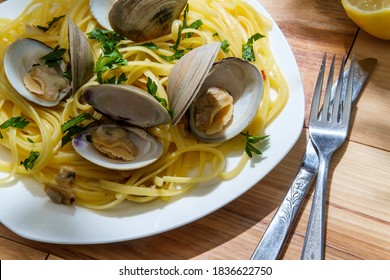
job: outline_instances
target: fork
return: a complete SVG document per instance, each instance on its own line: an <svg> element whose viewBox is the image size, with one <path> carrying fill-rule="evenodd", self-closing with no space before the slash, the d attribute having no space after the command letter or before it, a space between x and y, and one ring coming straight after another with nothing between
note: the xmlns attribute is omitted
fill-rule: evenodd
<svg viewBox="0 0 390 280"><path fill-rule="evenodd" d="M329 163L334 151L336 151L346 139L348 132L352 98L352 93L353 71L349 71L347 89L344 97L341 93L344 81L343 74L346 61L346 55L342 60L334 102L332 102L330 97L333 80L335 60L335 54L333 57L331 66L329 72L322 108L320 110L320 103L326 63L326 54L325 52L313 96L312 105L309 120L309 136L317 151L319 159L319 167L311 211L305 237L301 259L312 260L324 259L325 223L326 199L326 192ZM355 62L352 57L350 69L353 70Z"/></svg>

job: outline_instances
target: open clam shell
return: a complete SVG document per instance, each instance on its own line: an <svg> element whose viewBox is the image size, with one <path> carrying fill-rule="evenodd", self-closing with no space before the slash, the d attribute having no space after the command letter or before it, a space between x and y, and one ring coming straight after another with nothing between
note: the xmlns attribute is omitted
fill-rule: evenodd
<svg viewBox="0 0 390 280"><path fill-rule="evenodd" d="M228 140L234 137L240 133L251 123L257 112L262 98L263 86L263 80L262 75L256 66L249 62L241 59L232 57L221 60L215 63L208 74L207 78L203 82L199 91L200 95L205 92L211 87L218 87L226 89L233 98L233 117L228 125L225 126L222 131L212 134L207 134L203 131L197 128L195 120L194 105L190 105L190 120L189 125L192 132L198 138L206 142L220 142Z"/></svg>
<svg viewBox="0 0 390 280"><path fill-rule="evenodd" d="M184 8L187 3L187 0L117 0L110 11L109 16L109 20L112 27L116 32L136 42L139 42L162 36L167 34L171 28L172 22L179 17Z"/></svg>
<svg viewBox="0 0 390 280"><path fill-rule="evenodd" d="M91 48L86 37L69 16L67 18L70 60L72 76L71 86L66 88L60 92L57 98L53 100L48 100L40 96L30 92L25 86L23 79L31 70L33 66L40 63L42 57L53 51L50 47L39 41L27 38L17 40L10 45L7 49L4 56L4 65L5 73L9 81L16 91L26 99L36 104L47 107L55 106L72 92L76 92L79 88L93 76L94 66L94 62ZM60 67L55 68L58 73L62 75L66 69L65 63L62 63Z"/></svg>
<svg viewBox="0 0 390 280"><path fill-rule="evenodd" d="M173 68L168 78L168 82L167 91L171 108L174 112L174 116L172 120L172 124L177 124L189 107L191 103L195 98L208 74L218 54L221 44L219 43L212 43L197 48L189 52L178 61Z"/></svg>
<svg viewBox="0 0 390 280"><path fill-rule="evenodd" d="M49 107L57 105L62 99L66 97L70 89L60 93L57 99L53 100L46 100L30 92L25 86L23 81L24 77L28 74L34 64L38 64L41 57L51 52L51 48L39 41L32 39L19 39L9 46L4 56L4 67L5 73L9 81L16 91L26 99L39 105Z"/></svg>
<svg viewBox="0 0 390 280"><path fill-rule="evenodd" d="M141 89L130 85L108 84L96 85L86 88L83 93L86 101L96 109L99 112L106 116L118 121L122 121L132 125L144 128L157 126L170 123L171 118L168 112L153 96Z"/></svg>
<svg viewBox="0 0 390 280"><path fill-rule="evenodd" d="M171 29L172 22L179 18L187 3L187 0L101 0L90 0L90 6L92 13L101 26L108 30L112 30L125 37L136 42L140 42L162 36L168 34Z"/></svg>
<svg viewBox="0 0 390 280"><path fill-rule="evenodd" d="M220 43L212 43L195 49L188 53L179 60L172 70L168 78L168 86L167 90L171 107L174 112L173 124L177 124L188 109L190 113L190 120L189 124L192 132L196 137L205 142L218 142L225 141L234 137L244 130L250 123L256 114L261 101L263 89L263 80L262 75L257 66L249 62L239 58L228 58L215 62L220 47ZM196 127L194 113L194 107L193 102L211 87L218 87L226 90L233 98L233 116L229 123L219 132L211 134L207 134Z"/></svg>
<svg viewBox="0 0 390 280"><path fill-rule="evenodd" d="M120 170L131 170L141 168L150 164L160 158L163 152L163 147L161 143L144 130L140 128L119 126L125 129L129 132L129 136L136 147L138 148L139 152L132 161L125 161L117 159L113 159L98 151L89 140L91 136L92 131L99 127L92 127L82 132L75 137L72 142L73 146L77 153L86 159L100 166L111 169ZM108 126L114 127L119 125L112 124L114 125L107 125Z"/></svg>

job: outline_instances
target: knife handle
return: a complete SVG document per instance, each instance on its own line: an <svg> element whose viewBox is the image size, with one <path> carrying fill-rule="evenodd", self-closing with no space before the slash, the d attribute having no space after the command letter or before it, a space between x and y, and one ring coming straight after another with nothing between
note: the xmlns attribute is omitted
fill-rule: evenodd
<svg viewBox="0 0 390 280"><path fill-rule="evenodd" d="M285 241L288 236L295 221L297 215L309 190L315 174L300 168L294 180L270 224L265 232L256 249L251 257L252 260L277 260L285 243Z"/></svg>

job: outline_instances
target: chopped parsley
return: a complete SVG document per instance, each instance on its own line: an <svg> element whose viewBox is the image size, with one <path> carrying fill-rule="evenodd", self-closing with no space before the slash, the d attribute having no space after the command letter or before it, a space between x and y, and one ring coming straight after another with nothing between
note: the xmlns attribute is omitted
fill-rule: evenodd
<svg viewBox="0 0 390 280"><path fill-rule="evenodd" d="M256 33L248 39L247 43L242 45L242 58L245 60L252 62L256 60L256 59L253 47L254 42L260 39L265 37L264 35L257 33Z"/></svg>
<svg viewBox="0 0 390 280"><path fill-rule="evenodd" d="M120 84L126 82L127 80L125 73L123 73L117 77L116 75L115 75L110 78L106 80L106 83L111 84Z"/></svg>
<svg viewBox="0 0 390 280"><path fill-rule="evenodd" d="M169 47L173 49L177 52L178 52L178 48L180 44L182 37L181 39L182 35L183 28L184 27L180 26L178 32L178 37L174 46Z"/></svg>
<svg viewBox="0 0 390 280"><path fill-rule="evenodd" d="M167 100L158 96L157 91L158 88L156 83L149 77L148 76L147 83L147 92L153 96L158 102L162 104L163 107L167 110L171 117L173 117L173 111L168 109L168 105Z"/></svg>
<svg viewBox="0 0 390 280"><path fill-rule="evenodd" d="M200 19L195 21L189 25L188 26L187 17L189 10L189 5L188 3L184 11L183 20L183 24L179 27L177 39L174 46L169 47L175 51L175 53L174 54L170 56L160 55L161 58L170 62L176 60L177 60L184 56L184 54L185 50L179 50L179 46L181 42L182 38L182 34L184 29L190 29L188 28L195 29L199 29L203 24L203 23ZM192 32L185 34L184 38L191 38L193 34Z"/></svg>
<svg viewBox="0 0 390 280"><path fill-rule="evenodd" d="M94 69L97 74L99 84L110 83L110 81L105 81L102 76L105 71L112 70L122 65L127 65L127 60L123 56L118 49L120 41L126 38L113 31L104 30L96 28L87 34L90 39L96 39L101 43L101 47L103 52L99 57Z"/></svg>
<svg viewBox="0 0 390 280"><path fill-rule="evenodd" d="M67 49L61 48L58 44L53 50L53 51L40 58L46 62L44 63L50 67L54 67L60 65L63 60L63 55L65 54L66 50Z"/></svg>
<svg viewBox="0 0 390 280"><path fill-rule="evenodd" d="M228 40L223 40L221 43L221 49L226 53L227 53L231 50L229 48L230 46L230 42L229 44Z"/></svg>
<svg viewBox="0 0 390 280"><path fill-rule="evenodd" d="M270 135L260 136L253 136L248 133L249 132L243 133L243 132L240 134L246 137L246 145L245 150L247 154L251 159L253 155L253 153L260 155L263 153L253 145L257 143L260 141L267 139L269 136Z"/></svg>
<svg viewBox="0 0 390 280"><path fill-rule="evenodd" d="M30 153L28 157L23 161L20 162L20 164L24 166L26 170L30 169L30 171L33 167L40 154L39 152L35 151L30 151Z"/></svg>
<svg viewBox="0 0 390 280"><path fill-rule="evenodd" d="M70 81L72 81L72 74L71 67L67 67L69 68L64 72L64 77L68 79Z"/></svg>
<svg viewBox="0 0 390 280"><path fill-rule="evenodd" d="M183 30L186 29L190 28L191 29L199 29L203 24L202 20L199 19L195 21L189 25L188 26L187 17L189 10L189 4L187 4L185 10L184 9L183 22ZM187 33L185 36L185 38L191 38L193 34L194 33Z"/></svg>
<svg viewBox="0 0 390 280"><path fill-rule="evenodd" d="M203 25L203 24L202 20L199 19L195 21L189 26L185 28L198 29ZM193 34L193 32L188 32L190 33L186 33L185 38L191 38Z"/></svg>
<svg viewBox="0 0 390 280"><path fill-rule="evenodd" d="M34 26L36 27L44 32L46 32L57 22L65 16L66 15L61 15L63 16L55 17L49 22L48 23L47 27L38 25Z"/></svg>
<svg viewBox="0 0 390 280"><path fill-rule="evenodd" d="M0 129L5 129L11 127L22 129L24 129L29 123L29 121L23 116L16 116L18 117L13 117L7 120L2 124L0 125ZM0 131L0 139L3 139L3 136Z"/></svg>
<svg viewBox="0 0 390 280"><path fill-rule="evenodd" d="M61 130L64 135L62 138L62 147L66 145L67 143L71 141L73 136L81 132L97 121L91 114L87 113L83 113L73 118L61 125ZM94 120L94 121L85 126L79 125L79 124L86 120Z"/></svg>
<svg viewBox="0 0 390 280"><path fill-rule="evenodd" d="M161 55L159 56L165 60L170 62L173 61L177 59L179 59L184 56L184 50L175 50L175 53L174 54L170 56Z"/></svg>
<svg viewBox="0 0 390 280"><path fill-rule="evenodd" d="M151 42L149 42L139 45L153 50L158 50L159 48L155 43Z"/></svg>
<svg viewBox="0 0 390 280"><path fill-rule="evenodd" d="M88 34L88 38L90 39L94 39L100 42L104 54L108 54L116 50L121 40L125 39L123 36L113 31L98 29L100 28L96 28L89 33Z"/></svg>

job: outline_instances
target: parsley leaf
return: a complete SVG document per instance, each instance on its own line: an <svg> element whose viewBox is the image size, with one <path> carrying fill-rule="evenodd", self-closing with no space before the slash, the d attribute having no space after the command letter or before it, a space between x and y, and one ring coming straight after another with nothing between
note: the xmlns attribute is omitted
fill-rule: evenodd
<svg viewBox="0 0 390 280"><path fill-rule="evenodd" d="M100 55L96 63L95 68L95 72L97 73L98 81L101 84L105 83L105 82L102 77L102 75L105 71L112 70L120 66L121 65L125 65L127 64L127 60L123 58L122 54L117 50L114 50L114 51L106 55Z"/></svg>
<svg viewBox="0 0 390 280"><path fill-rule="evenodd" d="M70 81L72 81L72 74L71 67L67 67L69 68L64 72L64 77Z"/></svg>
<svg viewBox="0 0 390 280"><path fill-rule="evenodd" d="M187 28L195 29L199 29L203 24L202 20L198 19L189 26ZM188 32L190 33L186 33L185 38L191 38L193 34L193 32Z"/></svg>
<svg viewBox="0 0 390 280"><path fill-rule="evenodd" d="M58 44L53 50L53 51L40 58L40 59L45 60L45 64L49 66L50 67L54 67L58 65L60 65L63 60L62 56L65 54L66 50L67 49L61 48Z"/></svg>
<svg viewBox="0 0 390 280"><path fill-rule="evenodd" d="M270 136L269 135L261 136L253 136L248 133L249 132L243 133L243 132L240 134L246 137L246 145L245 150L247 154L251 159L253 155L253 153L260 155L263 153L252 144L254 144L258 143L258 142L266 139Z"/></svg>
<svg viewBox="0 0 390 280"><path fill-rule="evenodd" d="M35 151L30 151L29 157L28 157L23 161L20 162L20 164L24 166L26 170L31 169L32 169L34 165L40 154L39 152Z"/></svg>
<svg viewBox="0 0 390 280"><path fill-rule="evenodd" d="M57 22L65 16L66 15L61 15L63 16L55 17L49 22L48 21L48 26L46 27L38 25L34 26L41 30L45 32L46 32Z"/></svg>
<svg viewBox="0 0 390 280"><path fill-rule="evenodd" d="M253 43L258 40L266 36L263 35L258 33L256 33L248 39L247 43L242 45L242 58L245 60L252 62L256 60L253 47Z"/></svg>
<svg viewBox="0 0 390 280"><path fill-rule="evenodd" d="M153 50L158 50L159 48L155 43L151 42L149 42L139 45Z"/></svg>
<svg viewBox="0 0 390 280"><path fill-rule="evenodd" d="M101 43L102 51L103 49L104 54L108 54L112 52L117 49L117 47L121 40L125 39L123 36L113 31L98 29L100 28L96 28L87 34L89 39L95 39Z"/></svg>
<svg viewBox="0 0 390 280"><path fill-rule="evenodd" d="M177 40L176 41L175 45L170 47L171 48L177 51L180 44L182 35L183 28L184 27L180 26L178 32Z"/></svg>
<svg viewBox="0 0 390 280"><path fill-rule="evenodd" d="M221 43L221 49L226 53L227 53L231 50L229 48L230 46L230 42L229 44L228 40L223 40Z"/></svg>
<svg viewBox="0 0 390 280"><path fill-rule="evenodd" d="M176 60L174 59L179 59L184 56L184 50L175 50L175 53L174 54L170 56L160 55L161 58L165 59L165 60L170 62Z"/></svg>
<svg viewBox="0 0 390 280"><path fill-rule="evenodd" d="M12 127L22 129L26 127L29 123L29 122L26 118L22 116L17 116L19 117L13 117L7 120L2 124L0 125L0 129L5 129L9 127ZM2 139L4 138L0 131L0 139Z"/></svg>
<svg viewBox="0 0 390 280"><path fill-rule="evenodd" d="M120 84L126 81L127 81L127 79L125 73L123 73L118 77L115 75L105 81L105 83L112 84Z"/></svg>
<svg viewBox="0 0 390 280"><path fill-rule="evenodd" d="M101 47L103 52L99 57L97 62L95 66L95 71L97 74L99 84L107 83L108 81L103 80L102 76L103 72L114 69L122 65L126 65L127 61L119 51L118 47L121 40L125 39L124 37L113 31L103 30L97 28L88 33L88 38L97 40L101 43Z"/></svg>
<svg viewBox="0 0 390 280"><path fill-rule="evenodd" d="M161 58L170 62L180 58L184 56L184 50L180 50L178 49L182 39L182 34L184 29L192 28L193 29L198 29L201 25L202 27L203 23L201 20L197 20L191 24L189 25L188 26L187 20L187 16L189 9L189 5L188 3L184 11L183 19L183 23L179 28L177 38L175 45L170 47L171 49L176 50L174 54L170 56L160 55ZM185 38L189 38L191 37L193 33L188 33L183 37Z"/></svg>
<svg viewBox="0 0 390 280"><path fill-rule="evenodd" d="M195 21L189 25L188 26L187 17L189 10L189 4L187 4L185 10L184 9L183 20L183 25L182 30L190 28L193 29L199 29L203 24L202 20L199 19ZM190 32L185 35L185 38L191 38L193 34L193 33Z"/></svg>
<svg viewBox="0 0 390 280"><path fill-rule="evenodd" d="M148 76L147 83L147 92L153 96L156 100L164 106L172 118L174 114L173 111L168 109L168 105L167 100L158 96L157 91L158 88L155 82L149 77Z"/></svg>
<svg viewBox="0 0 390 280"><path fill-rule="evenodd" d="M19 117L13 117L9 119L2 124L0 125L0 129L5 129L9 127L13 127L22 129L26 127L29 123L29 122L26 118L22 116L17 116Z"/></svg>
<svg viewBox="0 0 390 280"><path fill-rule="evenodd" d="M61 130L64 135L62 138L62 147L66 145L67 143L71 141L73 136L81 132L87 128L91 125L97 122L97 121L91 114L87 113L83 113L73 118L61 125ZM94 120L94 121L85 126L78 125L81 123L86 120Z"/></svg>

